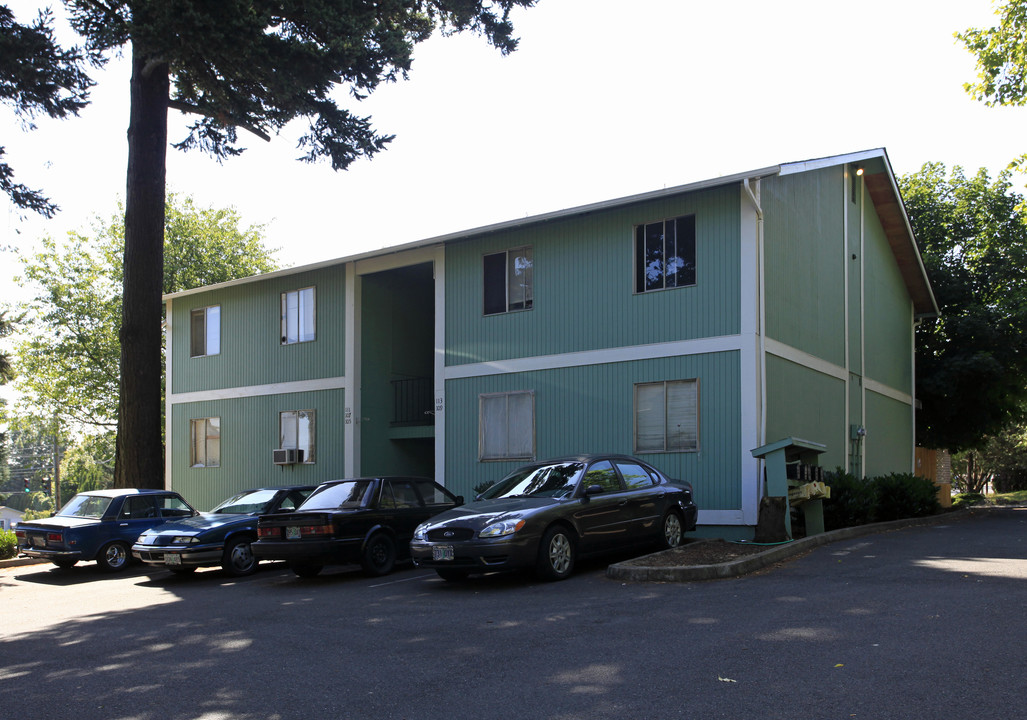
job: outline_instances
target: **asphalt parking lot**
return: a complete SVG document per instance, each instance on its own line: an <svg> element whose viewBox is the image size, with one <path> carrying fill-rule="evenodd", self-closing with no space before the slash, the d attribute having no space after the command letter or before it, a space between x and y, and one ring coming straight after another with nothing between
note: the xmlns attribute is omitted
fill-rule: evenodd
<svg viewBox="0 0 1027 720"><path fill-rule="evenodd" d="M214 569L180 577L137 569L120 576L104 575L87 563L63 573L46 564L0 569L0 704L4 717L164 720L230 718L650 718L1008 718L1018 713L1025 670L1023 613L1027 602L1027 510L988 510L936 523L839 541L741 578L682 583L624 582L606 577L606 562L584 563L570 580L546 585L526 576L490 576L452 585L411 566L378 580L342 568L306 581L273 564L247 579L228 579Z"/></svg>

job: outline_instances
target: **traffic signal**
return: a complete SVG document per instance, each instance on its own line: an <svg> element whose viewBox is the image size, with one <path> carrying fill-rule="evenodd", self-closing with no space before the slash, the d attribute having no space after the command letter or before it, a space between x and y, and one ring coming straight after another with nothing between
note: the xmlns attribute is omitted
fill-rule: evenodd
<svg viewBox="0 0 1027 720"><path fill-rule="evenodd" d="M30 490L29 483L29 479L25 478L23 482L24 482L24 492L28 493Z"/></svg>

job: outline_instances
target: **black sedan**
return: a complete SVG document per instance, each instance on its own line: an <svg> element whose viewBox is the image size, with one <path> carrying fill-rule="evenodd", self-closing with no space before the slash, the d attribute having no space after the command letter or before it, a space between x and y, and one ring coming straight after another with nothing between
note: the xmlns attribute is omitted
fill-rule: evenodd
<svg viewBox="0 0 1027 720"><path fill-rule="evenodd" d="M634 457L619 455L582 455L531 464L518 469L482 493L476 501L442 514L416 528L410 551L416 566L434 568L444 580L460 580L473 573L532 568L545 580L562 580L572 573L576 557L623 549L634 545L657 542L668 548L680 545L685 531L696 529L697 511L690 483L670 479L654 467Z"/></svg>
<svg viewBox="0 0 1027 720"><path fill-rule="evenodd" d="M409 543L416 527L433 516L461 504L463 500L430 479L413 477L370 477L332 481L319 485L295 513L266 515L258 520L258 539L251 547L257 559L285 560L293 571L301 577L315 576L327 565L359 563L367 574L377 576L390 572L398 558L408 556Z"/></svg>
<svg viewBox="0 0 1027 720"><path fill-rule="evenodd" d="M256 538L257 519L260 515L295 510L313 492L315 485L260 488L245 491L229 498L208 512L161 525L140 534L132 548L132 556L152 567L161 567L180 574L192 572L199 567L220 565L224 572L233 576L245 576L257 571L257 562L251 551L251 544Z"/></svg>

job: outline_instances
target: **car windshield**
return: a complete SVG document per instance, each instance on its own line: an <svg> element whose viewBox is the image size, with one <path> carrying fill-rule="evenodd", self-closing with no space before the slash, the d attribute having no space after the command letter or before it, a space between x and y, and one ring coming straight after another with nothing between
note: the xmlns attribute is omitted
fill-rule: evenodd
<svg viewBox="0 0 1027 720"><path fill-rule="evenodd" d="M94 496L82 494L77 494L69 502L65 504L57 514L58 516L67 517L94 518L101 518L112 502L112 498L101 496Z"/></svg>
<svg viewBox="0 0 1027 720"><path fill-rule="evenodd" d="M543 497L566 497L572 493L576 485L578 477L584 466L581 462L568 462L519 469L482 493L481 499L496 499L520 496Z"/></svg>
<svg viewBox="0 0 1027 720"><path fill-rule="evenodd" d="M303 502L297 511L332 510L342 508L350 508L361 507L371 485L372 480L355 480L320 486Z"/></svg>
<svg viewBox="0 0 1027 720"><path fill-rule="evenodd" d="M213 513L226 514L261 514L267 512L277 494L277 490L253 490L240 493L226 500L212 510Z"/></svg>

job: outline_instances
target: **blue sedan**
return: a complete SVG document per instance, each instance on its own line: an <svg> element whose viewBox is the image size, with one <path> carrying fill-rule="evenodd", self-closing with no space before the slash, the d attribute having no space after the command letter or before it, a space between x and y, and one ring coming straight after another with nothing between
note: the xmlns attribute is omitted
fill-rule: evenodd
<svg viewBox="0 0 1027 720"><path fill-rule="evenodd" d="M209 512L162 525L141 534L132 547L132 555L151 567L162 567L179 574L192 572L198 567L219 566L228 574L234 576L248 575L256 571L257 561L249 545L256 539L258 517L271 513L288 513L296 509L316 486L286 486L247 490L226 500Z"/></svg>
<svg viewBox="0 0 1027 720"><path fill-rule="evenodd" d="M61 568L70 568L78 562L95 560L101 570L111 572L122 570L131 558L129 548L140 533L173 520L198 514L179 494L167 490L114 489L78 493L51 518L19 522L15 532L21 555L47 559Z"/></svg>

